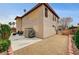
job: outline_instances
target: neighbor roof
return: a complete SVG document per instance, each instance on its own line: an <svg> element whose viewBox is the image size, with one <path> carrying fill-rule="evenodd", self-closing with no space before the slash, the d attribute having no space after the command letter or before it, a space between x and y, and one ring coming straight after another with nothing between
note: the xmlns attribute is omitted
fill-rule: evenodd
<svg viewBox="0 0 79 59"><path fill-rule="evenodd" d="M56 16L59 18L59 17L54 10L50 7L48 3L39 3L30 10L22 16L20 17L18 16L14 19L16 20L18 18L22 18L30 13L39 7L39 6L44 5Z"/></svg>

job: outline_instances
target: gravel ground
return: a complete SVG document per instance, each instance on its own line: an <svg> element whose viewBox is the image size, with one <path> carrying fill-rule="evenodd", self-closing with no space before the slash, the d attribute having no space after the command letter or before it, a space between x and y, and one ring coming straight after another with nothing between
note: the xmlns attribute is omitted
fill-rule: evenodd
<svg viewBox="0 0 79 59"><path fill-rule="evenodd" d="M68 37L66 36L60 35L57 35L44 39L41 41L28 46L21 49L15 51L14 54L17 55L67 55L68 53Z"/></svg>

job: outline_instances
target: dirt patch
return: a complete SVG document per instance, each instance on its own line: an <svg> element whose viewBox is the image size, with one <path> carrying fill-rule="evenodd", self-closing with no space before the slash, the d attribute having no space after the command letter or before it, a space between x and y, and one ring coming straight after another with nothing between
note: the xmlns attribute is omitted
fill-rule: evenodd
<svg viewBox="0 0 79 59"><path fill-rule="evenodd" d="M31 45L18 50L14 52L14 54L19 55L67 55L68 53L68 48L67 50L68 46L68 37L67 36L59 35L54 35L56 36L45 39L44 40L37 43Z"/></svg>

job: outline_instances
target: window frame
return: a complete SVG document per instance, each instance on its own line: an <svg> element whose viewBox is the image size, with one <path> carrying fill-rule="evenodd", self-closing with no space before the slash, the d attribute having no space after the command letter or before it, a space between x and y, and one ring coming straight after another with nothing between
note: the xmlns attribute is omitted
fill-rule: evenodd
<svg viewBox="0 0 79 59"><path fill-rule="evenodd" d="M45 17L48 17L48 8L45 7Z"/></svg>

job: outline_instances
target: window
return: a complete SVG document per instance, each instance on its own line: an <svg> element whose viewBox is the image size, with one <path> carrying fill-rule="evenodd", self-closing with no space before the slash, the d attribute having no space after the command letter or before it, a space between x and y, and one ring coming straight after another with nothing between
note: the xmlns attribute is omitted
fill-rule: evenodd
<svg viewBox="0 0 79 59"><path fill-rule="evenodd" d="M59 19L57 19L57 23L59 23Z"/></svg>
<svg viewBox="0 0 79 59"><path fill-rule="evenodd" d="M56 17L57 16L53 15L53 21L56 21Z"/></svg>
<svg viewBox="0 0 79 59"><path fill-rule="evenodd" d="M56 22L59 23L59 21L57 17L56 18Z"/></svg>
<svg viewBox="0 0 79 59"><path fill-rule="evenodd" d="M48 17L48 10L49 9L45 8L45 17Z"/></svg>
<svg viewBox="0 0 79 59"><path fill-rule="evenodd" d="M53 22L54 20L54 14L53 16Z"/></svg>
<svg viewBox="0 0 79 59"><path fill-rule="evenodd" d="M56 22L56 17L54 18L55 20Z"/></svg>
<svg viewBox="0 0 79 59"><path fill-rule="evenodd" d="M54 19L55 19L56 22L56 15Z"/></svg>

